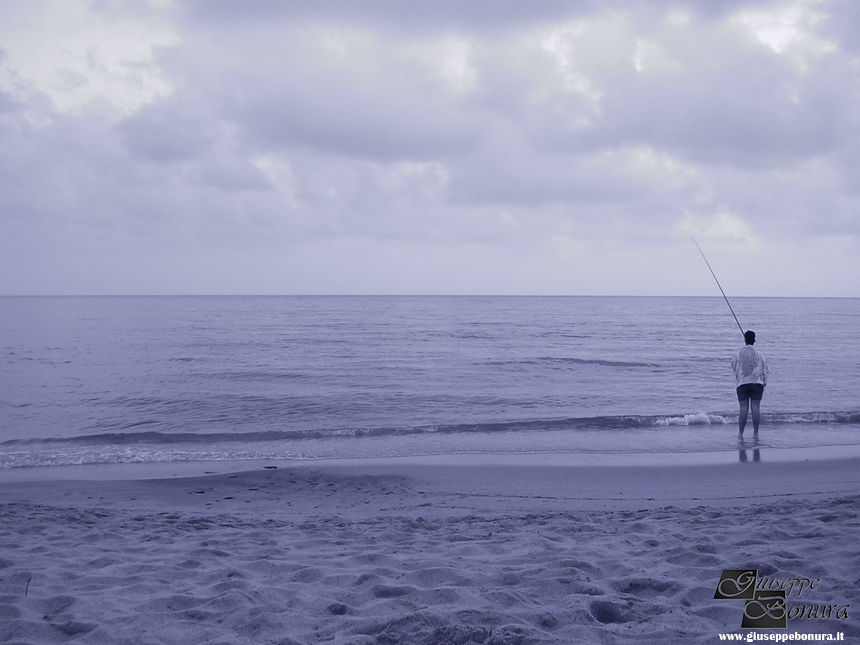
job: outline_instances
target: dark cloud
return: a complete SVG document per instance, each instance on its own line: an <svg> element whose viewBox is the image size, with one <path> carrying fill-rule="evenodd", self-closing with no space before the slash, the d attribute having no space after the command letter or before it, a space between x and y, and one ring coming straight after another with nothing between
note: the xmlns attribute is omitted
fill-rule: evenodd
<svg viewBox="0 0 860 645"><path fill-rule="evenodd" d="M662 177L640 176L625 171L622 163L615 162L606 156L602 159L597 155L567 155L537 154L532 150L524 150L515 155L494 155L488 152L476 158L470 157L452 165L451 198L453 202L474 205L484 204L530 206L549 204L578 204L597 213L603 212L599 205L607 204L626 205L636 210L648 210L647 203L654 200L665 199L664 188L659 181ZM673 202L679 198L678 189L673 188L668 199ZM630 156L635 157L636 152L629 152Z"/></svg>
<svg viewBox="0 0 860 645"><path fill-rule="evenodd" d="M168 99L162 99L143 107L129 117L124 119L117 124L116 128L121 134L126 145L132 154L156 161L165 162L196 157L205 151L214 141L216 137L211 116L199 111L200 104L191 105L181 97L173 97Z"/></svg>
<svg viewBox="0 0 860 645"><path fill-rule="evenodd" d="M483 29L515 27L542 21L569 19L587 13L604 4L597 0L533 0L528 2L489 0L435 0L431 2L406 2L395 0L365 0L361 2L346 0L317 0L313 2L298 0L248 0L238 3L227 0L188 0L181 5L184 14L195 21L218 24L234 24L238 22L263 23L275 20L288 22L305 21L323 21L339 23L408 28L421 31L459 28L468 29L479 27Z"/></svg>
<svg viewBox="0 0 860 645"><path fill-rule="evenodd" d="M277 82L269 85L250 85L237 78L237 92L223 102L225 114L238 124L257 147L299 145L318 150L373 159L425 159L457 153L475 146L480 138L480 130L475 122L451 109L449 105L430 96L422 103L422 97L399 92L377 93L345 84L321 82L309 85L279 87Z"/></svg>
<svg viewBox="0 0 860 645"><path fill-rule="evenodd" d="M9 112L19 107L19 103L13 98L11 94L1 91L0 92L0 113L5 112Z"/></svg>
<svg viewBox="0 0 860 645"><path fill-rule="evenodd" d="M10 111L19 106L19 103L14 99L12 95L0 89L0 113ZM5 51L0 47L0 65L2 65L6 57Z"/></svg>
<svg viewBox="0 0 860 645"><path fill-rule="evenodd" d="M596 12L613 10L655 12L664 12L682 8L708 19L719 19L741 8L767 4L770 0L689 0L685 2L676 0L531 0L527 2L516 0L436 0L430 2L413 2L398 0L316 0L312 3L301 0L246 0L240 3L229 0L187 0L180 5L182 13L195 22L218 24L318 21L410 30L420 32L446 30L483 31L501 29L518 29L538 23L572 20Z"/></svg>
<svg viewBox="0 0 860 645"><path fill-rule="evenodd" d="M824 36L837 42L842 50L856 54L860 53L860 4L854 0L827 0L822 9L826 12L827 18L820 27L820 31Z"/></svg>
<svg viewBox="0 0 860 645"><path fill-rule="evenodd" d="M852 130L858 108L858 69L831 53L811 58L804 68L789 56L775 53L770 47L746 38L728 39L723 32L693 43L665 43L667 56L677 64L666 69L637 71L629 60L597 77L596 87L602 92L597 109L585 110L581 96L557 94L537 108L535 116L526 120L537 146L557 154L565 150L575 154L626 145L644 145L667 151L688 162L749 167L789 167L808 157L830 153L842 146L846 132ZM588 123L575 122L571 116L579 114Z"/></svg>
<svg viewBox="0 0 860 645"><path fill-rule="evenodd" d="M319 50L299 45L285 48L263 29L261 41L269 43L269 51L253 60L245 58L238 71L218 80L217 86L227 89L218 100L226 116L240 126L255 145L297 145L378 160L448 158L487 144L487 121L499 117L532 134L537 148L577 154L609 147L647 145L670 151L691 162L776 167L831 150L839 144L846 114L853 110L853 98L845 104L844 75L857 76L845 68L832 75L830 57L820 64L813 61L814 73L801 72L789 57L777 54L750 34L744 39L693 20L694 34L685 40L665 42L666 55L679 63L679 71L637 72L632 65L632 52L586 72L601 95L597 112L589 108L581 93L552 92L536 103L533 96L543 90L521 70L515 70L508 61L473 55L480 82L468 98L452 97L427 81L427 70L386 57L384 41L374 57L358 63L369 75L357 77L349 66L340 69L318 64ZM439 27L421 12L432 11L437 18L480 15L479 3L371 3L329 3L204 3L213 16L284 21L318 12L346 25L358 15L375 26L400 16ZM669 9L686 8L701 18L715 21L740 7L751 9L762 2L650 2L626 3L641 24L629 37L661 37L651 31ZM540 2L532 15L556 15L565 10L604 16L607 4ZM530 14L524 3L496 2L495 18L522 26ZM545 55L543 74L558 73ZM295 33L287 29L279 38L292 40ZM190 10L203 12L202 5L189 4Z"/></svg>
<svg viewBox="0 0 860 645"><path fill-rule="evenodd" d="M609 91L601 104L601 113L594 118L594 127L572 138L588 146L630 144L651 145L677 154L687 161L715 164L777 167L794 165L798 160L814 155L826 154L839 145L847 111L852 109L840 87L825 88L825 92L820 92L813 77L803 78L774 57L751 57L721 69L697 68L684 78L664 84L658 82L615 93Z"/></svg>
<svg viewBox="0 0 860 645"><path fill-rule="evenodd" d="M267 24L251 30L238 29L226 43L221 29L197 35L197 48L163 53L162 63L181 80L189 95L201 97L190 107L171 99L139 119L135 114L123 128L134 129L133 141L140 153L177 156L205 140L205 119L217 119L230 124L244 149L262 152L295 147L375 160L425 159L457 154L480 145L482 136L481 115L470 108L470 96L453 90L409 44L361 32L305 32L294 25L274 26ZM191 109L204 103L207 114L201 121ZM162 142L147 135L152 131L167 133ZM169 133L174 130L184 131L177 139Z"/></svg>
<svg viewBox="0 0 860 645"><path fill-rule="evenodd" d="M268 191L272 189L272 185L259 168L250 163L232 159L221 161L207 160L189 168L186 173L189 183L212 187L227 192L260 191Z"/></svg>

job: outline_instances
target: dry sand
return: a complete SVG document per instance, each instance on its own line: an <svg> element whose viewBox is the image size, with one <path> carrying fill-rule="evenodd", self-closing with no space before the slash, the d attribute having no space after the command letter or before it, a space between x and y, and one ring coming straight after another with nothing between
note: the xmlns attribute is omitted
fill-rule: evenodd
<svg viewBox="0 0 860 645"><path fill-rule="evenodd" d="M755 568L760 576L820 578L818 589L788 603L850 604L849 619L790 620L788 633L845 633L845 643L860 639L860 461L856 459L687 466L587 466L534 456L525 457L420 459L298 463L202 477L140 480L18 482L0 486L0 643L210 644L403 643L715 643L720 632L739 632L743 602L712 599L722 569Z"/></svg>

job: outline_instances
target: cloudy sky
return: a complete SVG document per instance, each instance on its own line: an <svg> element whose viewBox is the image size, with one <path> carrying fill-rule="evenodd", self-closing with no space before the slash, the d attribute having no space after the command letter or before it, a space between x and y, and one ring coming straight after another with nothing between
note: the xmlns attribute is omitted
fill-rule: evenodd
<svg viewBox="0 0 860 645"><path fill-rule="evenodd" d="M852 0L528 0L4 0L0 5L0 294L294 294L307 293L720 295L689 235L696 237L729 295L860 297L860 5Z"/></svg>

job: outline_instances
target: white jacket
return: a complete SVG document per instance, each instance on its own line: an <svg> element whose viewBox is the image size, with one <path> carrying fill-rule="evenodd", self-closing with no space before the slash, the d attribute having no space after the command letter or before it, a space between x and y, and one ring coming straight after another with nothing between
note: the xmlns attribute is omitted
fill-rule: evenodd
<svg viewBox="0 0 860 645"><path fill-rule="evenodd" d="M767 364L763 355L751 345L747 345L738 351L732 361L732 367L735 373L736 379L736 386L749 383L755 383L766 385L769 371Z"/></svg>

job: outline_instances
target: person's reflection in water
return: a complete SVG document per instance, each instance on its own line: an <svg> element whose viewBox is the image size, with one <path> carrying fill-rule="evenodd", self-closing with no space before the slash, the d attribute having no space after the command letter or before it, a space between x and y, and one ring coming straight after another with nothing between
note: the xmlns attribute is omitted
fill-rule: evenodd
<svg viewBox="0 0 860 645"><path fill-rule="evenodd" d="M748 461L747 449L739 449L739 461L743 463L749 462ZM753 456L753 462L760 462L761 458L760 453L760 449L757 448L752 450Z"/></svg>

